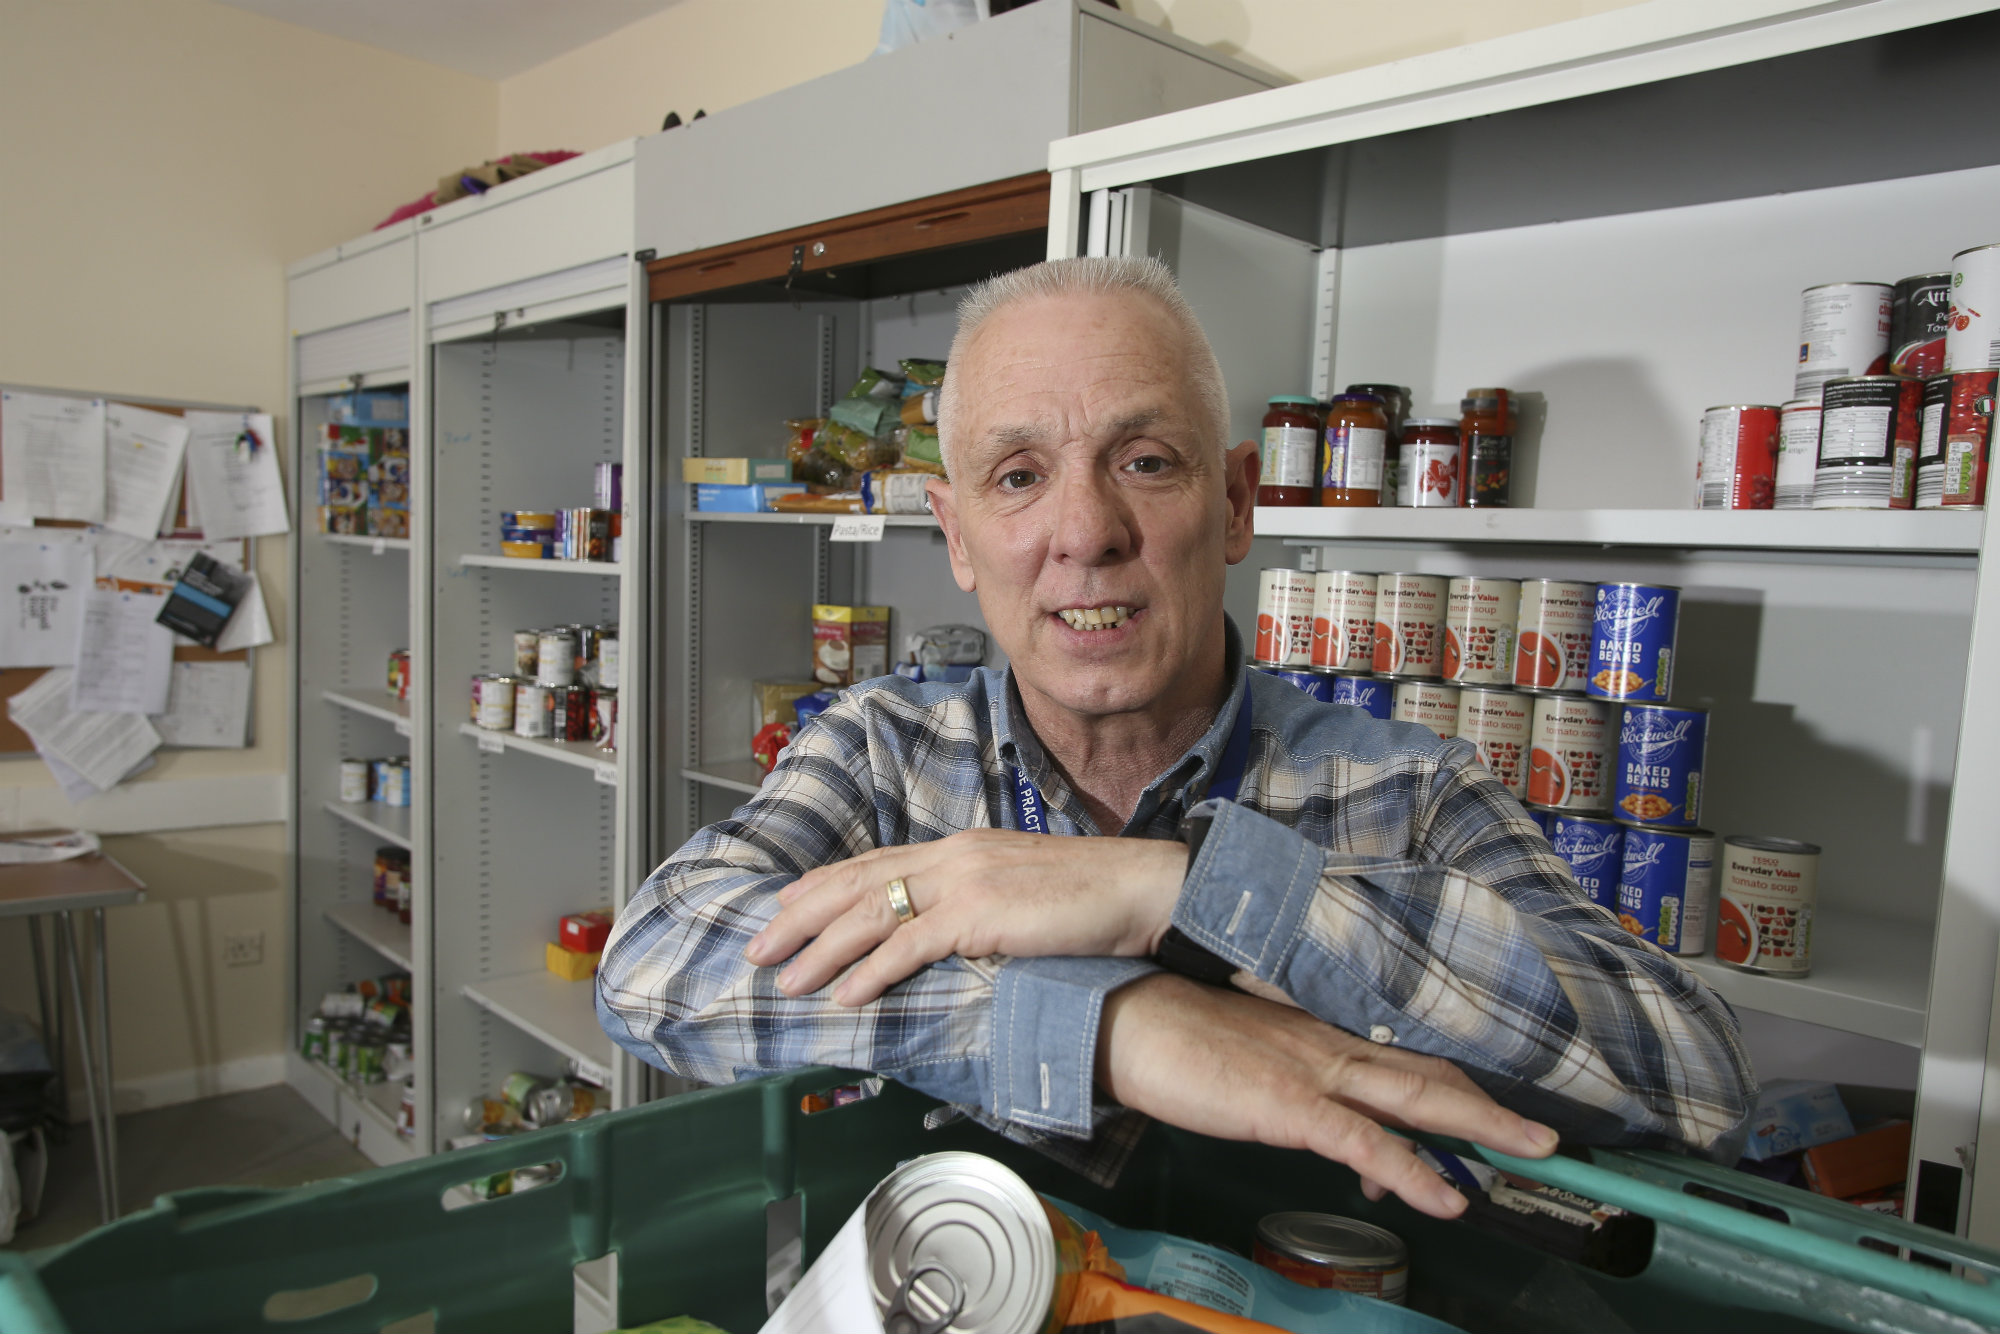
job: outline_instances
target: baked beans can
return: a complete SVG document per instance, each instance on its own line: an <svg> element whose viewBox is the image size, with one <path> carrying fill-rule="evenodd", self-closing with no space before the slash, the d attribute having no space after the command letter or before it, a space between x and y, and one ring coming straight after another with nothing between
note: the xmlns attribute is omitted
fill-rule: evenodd
<svg viewBox="0 0 2000 1334"><path fill-rule="evenodd" d="M1372 665L1377 674L1419 678L1437 678L1440 674L1447 581L1443 577L1412 573L1392 573L1379 575Z"/></svg>
<svg viewBox="0 0 2000 1334"><path fill-rule="evenodd" d="M590 689L582 686L559 686L547 688L545 703L548 717L547 736L553 740L569 742L590 740L592 712Z"/></svg>
<svg viewBox="0 0 2000 1334"><path fill-rule="evenodd" d="M535 677L539 669L539 641L542 633L538 628L513 631L513 674L531 678Z"/></svg>
<svg viewBox="0 0 2000 1334"><path fill-rule="evenodd" d="M1949 325L1951 276L1949 272L1909 276L1895 283L1892 294L1888 373L1921 377L1935 376L1943 370L1945 341Z"/></svg>
<svg viewBox="0 0 2000 1334"><path fill-rule="evenodd" d="M1506 689L1467 686L1460 691L1457 735L1472 742L1488 772L1517 798L1526 794L1527 763L1531 731L1530 698Z"/></svg>
<svg viewBox="0 0 2000 1334"><path fill-rule="evenodd" d="M1629 703L1624 706L1618 734L1616 757L1615 811L1618 818L1631 824L1665 828L1690 828L1700 823L1708 723L1708 710L1667 705Z"/></svg>
<svg viewBox="0 0 2000 1334"><path fill-rule="evenodd" d="M1690 956L1705 953L1710 901L1713 896L1715 837L1704 830L1676 831L1629 826L1625 829L1616 908L1622 927L1673 955Z"/></svg>
<svg viewBox="0 0 2000 1334"><path fill-rule="evenodd" d="M1409 1263L1407 1246L1397 1235L1373 1224L1341 1216L1301 1211L1290 1211L1266 1215L1256 1226L1252 1261L1308 1288L1347 1291L1399 1305L1406 1303Z"/></svg>
<svg viewBox="0 0 2000 1334"><path fill-rule="evenodd" d="M1950 411L1953 375L1936 375L1924 381L1922 413L1916 459L1914 509L1936 509L1942 506L1946 432Z"/></svg>
<svg viewBox="0 0 2000 1334"><path fill-rule="evenodd" d="M1631 583L1605 583L1596 587L1593 616L1591 657L1585 693L1602 698L1661 701L1670 698L1672 666L1677 631L1680 594L1678 588Z"/></svg>
<svg viewBox="0 0 2000 1334"><path fill-rule="evenodd" d="M1715 953L1718 961L1747 971L1799 978L1810 973L1812 925L1816 903L1816 880L1820 849L1814 844L1782 838L1731 836L1724 840Z"/></svg>
<svg viewBox="0 0 2000 1334"><path fill-rule="evenodd" d="M1327 676L1305 667L1288 668L1253 662L1252 668L1290 684L1315 699L1324 702L1332 702L1332 683Z"/></svg>
<svg viewBox="0 0 2000 1334"><path fill-rule="evenodd" d="M1455 577L1448 580L1442 664L1442 677L1464 684L1508 684L1512 678L1521 589L1520 581L1492 576Z"/></svg>
<svg viewBox="0 0 2000 1334"><path fill-rule="evenodd" d="M1590 583L1537 578L1522 580L1512 680L1517 689L1574 693L1585 691L1591 657L1596 586Z"/></svg>
<svg viewBox="0 0 2000 1334"><path fill-rule="evenodd" d="M1378 719L1387 720L1392 716L1394 704L1394 686L1392 682L1367 676L1348 674L1331 674L1332 702L1359 708Z"/></svg>
<svg viewBox="0 0 2000 1334"><path fill-rule="evenodd" d="M1948 412L1940 500L1942 508L1983 509L1990 458L1997 371L1987 370L1954 374L1952 378L1951 400Z"/></svg>
<svg viewBox="0 0 2000 1334"><path fill-rule="evenodd" d="M1987 244L1954 254L1952 263L1950 299L1942 370L1948 373L2000 369L2000 244Z"/></svg>
<svg viewBox="0 0 2000 1334"><path fill-rule="evenodd" d="M579 644L575 627L554 627L538 632L537 663L533 679L545 685L570 685L576 681L576 660Z"/></svg>
<svg viewBox="0 0 2000 1334"><path fill-rule="evenodd" d="M1727 405L1708 408L1703 414L1700 431L1700 454L1697 472L1697 509L1769 509L1774 508L1778 451L1779 408L1769 405Z"/></svg>
<svg viewBox="0 0 2000 1334"><path fill-rule="evenodd" d="M1882 374L1887 370L1893 291L1889 284L1849 282L1814 286L1803 291L1798 360L1792 397L1819 399L1822 387L1831 379Z"/></svg>
<svg viewBox="0 0 2000 1334"><path fill-rule="evenodd" d="M1617 911L1618 886L1622 877L1625 828L1614 820L1564 811L1550 813L1548 829L1551 846L1556 855L1568 863L1579 886L1593 903Z"/></svg>
<svg viewBox="0 0 2000 1334"><path fill-rule="evenodd" d="M534 739L548 739L550 724L549 695L552 689L560 688L544 682L520 682L515 685L513 731L519 737Z"/></svg>
<svg viewBox="0 0 2000 1334"><path fill-rule="evenodd" d="M1260 664L1305 668L1312 666L1315 575L1294 569L1278 567L1265 569L1260 573L1258 613L1254 657Z"/></svg>
<svg viewBox="0 0 2000 1334"><path fill-rule="evenodd" d="M343 803L361 803L370 800L371 774L371 762L364 759L345 759L340 763L339 776L339 800Z"/></svg>
<svg viewBox="0 0 2000 1334"><path fill-rule="evenodd" d="M618 699L617 691L608 687L601 687L593 693L593 719L591 729L591 738L604 751L611 752L616 750Z"/></svg>
<svg viewBox="0 0 2000 1334"><path fill-rule="evenodd" d="M1613 728L1615 704L1571 696L1545 695L1533 697L1525 799L1537 804L1567 811L1605 811L1611 807L1616 740Z"/></svg>
<svg viewBox="0 0 2000 1334"><path fill-rule="evenodd" d="M1366 673L1373 668L1373 640L1376 615L1378 578L1375 574L1350 571L1323 571L1314 576L1315 590L1312 618L1312 665L1323 669Z"/></svg>
<svg viewBox="0 0 2000 1334"><path fill-rule="evenodd" d="M473 677L475 723L486 730L507 731L513 727L516 705L516 689L522 678L500 673L489 673Z"/></svg>
<svg viewBox="0 0 2000 1334"><path fill-rule="evenodd" d="M1907 407L1912 445L1921 415L1921 382L1900 377L1880 375L1838 378L1826 382L1823 389L1819 455L1815 470L1814 509L1885 509L1890 507L1895 443L1899 435L1899 421Z"/></svg>
<svg viewBox="0 0 2000 1334"><path fill-rule="evenodd" d="M1426 681L1402 680L1393 683L1394 720L1419 724L1428 728L1442 738L1456 737L1458 732L1461 691L1459 687Z"/></svg>

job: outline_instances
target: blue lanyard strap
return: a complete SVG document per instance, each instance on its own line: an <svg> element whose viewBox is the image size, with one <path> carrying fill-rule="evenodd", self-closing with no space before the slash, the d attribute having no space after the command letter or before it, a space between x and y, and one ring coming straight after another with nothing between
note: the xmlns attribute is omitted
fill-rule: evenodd
<svg viewBox="0 0 2000 1334"><path fill-rule="evenodd" d="M1252 712L1249 683L1246 679L1238 713L1221 758L1213 771L1206 798L1237 801L1249 753ZM1035 784L1022 768L1015 766L1015 799L1018 829L1033 833L1049 833L1045 812L1045 804Z"/></svg>

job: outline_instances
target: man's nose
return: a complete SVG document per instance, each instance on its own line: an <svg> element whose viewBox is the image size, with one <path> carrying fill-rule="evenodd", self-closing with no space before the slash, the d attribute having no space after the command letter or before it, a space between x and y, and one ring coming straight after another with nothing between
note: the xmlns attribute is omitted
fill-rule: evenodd
<svg viewBox="0 0 2000 1334"><path fill-rule="evenodd" d="M1095 468L1068 470L1055 481L1056 518L1050 553L1056 559L1087 565L1113 562L1129 556L1136 537L1130 516L1112 478Z"/></svg>

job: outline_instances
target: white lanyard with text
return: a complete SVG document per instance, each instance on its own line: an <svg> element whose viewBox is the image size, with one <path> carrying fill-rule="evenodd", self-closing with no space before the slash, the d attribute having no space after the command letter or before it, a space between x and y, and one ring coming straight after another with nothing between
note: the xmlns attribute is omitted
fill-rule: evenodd
<svg viewBox="0 0 2000 1334"><path fill-rule="evenodd" d="M1249 684L1246 680L1238 714L1220 761L1215 769L1205 797L1233 801L1237 798L1248 757L1252 711ZM1020 767L1016 765L1014 793L1019 830L1035 833L1050 833L1044 815L1044 802L1034 782Z"/></svg>

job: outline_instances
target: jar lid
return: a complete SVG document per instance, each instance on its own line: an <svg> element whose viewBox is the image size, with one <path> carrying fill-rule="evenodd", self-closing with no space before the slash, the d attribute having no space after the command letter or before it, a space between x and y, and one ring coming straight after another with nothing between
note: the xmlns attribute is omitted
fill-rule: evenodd
<svg viewBox="0 0 2000 1334"><path fill-rule="evenodd" d="M1282 404L1305 405L1317 408L1318 400L1310 395L1282 395L1270 397L1267 401L1271 405Z"/></svg>
<svg viewBox="0 0 2000 1334"><path fill-rule="evenodd" d="M1414 418L1407 420L1404 424L1405 429L1416 428L1447 428L1456 430L1460 424L1459 419L1431 418Z"/></svg>
<svg viewBox="0 0 2000 1334"><path fill-rule="evenodd" d="M1478 396L1461 399L1461 410L1469 412L1498 410L1501 401L1496 397Z"/></svg>
<svg viewBox="0 0 2000 1334"><path fill-rule="evenodd" d="M1345 402L1352 403L1370 403L1379 406L1383 405L1383 399L1376 394L1346 392L1334 397L1332 402L1336 404Z"/></svg>

